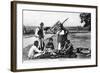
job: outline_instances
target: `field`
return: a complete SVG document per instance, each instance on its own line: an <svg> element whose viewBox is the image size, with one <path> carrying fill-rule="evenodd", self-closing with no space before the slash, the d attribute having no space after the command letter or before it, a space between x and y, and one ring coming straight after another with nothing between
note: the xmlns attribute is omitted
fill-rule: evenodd
<svg viewBox="0 0 100 73"><path fill-rule="evenodd" d="M77 32L79 33L74 32L76 33L69 33L68 38L71 42L73 45L74 49L81 47L82 48L87 48L91 49L91 36L90 32L82 33ZM31 46L33 45L35 37L34 39L34 35L24 35L23 38L23 60L27 60L28 59L27 54L28 56L28 52ZM56 34L53 38L53 42L56 50L57 48L57 36ZM45 39L46 38L50 37L55 34L46 34L46 35ZM48 41L49 40L45 40L45 45Z"/></svg>

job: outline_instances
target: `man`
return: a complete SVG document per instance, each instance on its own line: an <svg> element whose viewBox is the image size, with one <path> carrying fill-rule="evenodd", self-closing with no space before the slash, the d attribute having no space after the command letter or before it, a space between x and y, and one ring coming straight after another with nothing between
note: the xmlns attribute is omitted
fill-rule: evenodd
<svg viewBox="0 0 100 73"><path fill-rule="evenodd" d="M46 51L53 55L55 55L54 51L54 47L53 40L52 38L49 38L49 41L46 46Z"/></svg>
<svg viewBox="0 0 100 73"><path fill-rule="evenodd" d="M37 57L41 55L42 51L38 49L39 45L38 47L39 43L38 41L34 41L34 42L33 46L29 49L28 56L29 60L30 59Z"/></svg>
<svg viewBox="0 0 100 73"><path fill-rule="evenodd" d="M44 23L42 22L41 22L39 31L38 32L40 43L40 48L39 46L40 50L42 50L43 52L45 44L44 43L44 34L45 36L43 25L44 27Z"/></svg>
<svg viewBox="0 0 100 73"><path fill-rule="evenodd" d="M68 36L67 38L69 31L64 28L63 26L64 25L60 23L61 25L60 26L60 30L57 32L58 36L58 50L61 50L64 46L66 40L68 40Z"/></svg>
<svg viewBox="0 0 100 73"><path fill-rule="evenodd" d="M69 58L73 58L77 56L76 55L73 51L74 49L72 43L71 44L70 40L66 40L65 43L63 50L62 48L62 52L65 56L66 54Z"/></svg>

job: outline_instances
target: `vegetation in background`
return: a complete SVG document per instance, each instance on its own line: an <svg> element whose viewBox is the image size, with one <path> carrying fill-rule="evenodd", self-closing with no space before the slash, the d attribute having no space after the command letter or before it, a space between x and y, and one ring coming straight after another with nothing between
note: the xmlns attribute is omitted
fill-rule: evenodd
<svg viewBox="0 0 100 73"><path fill-rule="evenodd" d="M83 27L88 28L89 31L91 31L91 13L81 13L80 16L81 19L81 23L85 22L85 23Z"/></svg>

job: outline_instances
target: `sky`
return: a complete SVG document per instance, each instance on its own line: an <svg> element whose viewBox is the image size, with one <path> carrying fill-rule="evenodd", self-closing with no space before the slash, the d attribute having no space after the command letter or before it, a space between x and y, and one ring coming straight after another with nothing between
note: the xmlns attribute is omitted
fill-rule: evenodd
<svg viewBox="0 0 100 73"><path fill-rule="evenodd" d="M58 21L62 22L66 19L68 18L68 19L63 25L66 27L70 27L73 26L71 27L76 26L83 26L84 24L85 23L80 23L81 20L79 16L80 14L80 13L66 12L59 12L45 11L36 11L28 10L24 10L23 13L23 25L28 26L39 26L41 22L43 22L45 27L48 26L52 26Z"/></svg>

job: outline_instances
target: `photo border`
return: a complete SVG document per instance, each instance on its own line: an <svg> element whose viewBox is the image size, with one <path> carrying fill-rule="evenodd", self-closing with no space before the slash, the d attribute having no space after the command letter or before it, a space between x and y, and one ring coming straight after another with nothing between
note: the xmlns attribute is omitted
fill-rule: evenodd
<svg viewBox="0 0 100 73"><path fill-rule="evenodd" d="M46 70L61 69L78 68L90 67L94 67L98 66L98 48L97 50L98 46L97 48L98 44L98 28L97 30L98 24L97 25L98 20L98 16L97 18L98 14L98 7L96 6L82 5L67 4L63 4L53 3L49 3L35 2L20 1L11 1L11 71L15 72L28 71L33 71ZM17 18L16 13L17 15L16 11L17 13L17 4L29 4L42 5L57 6L64 6L62 7L66 6L71 7L76 7L91 8L95 8L96 10L96 57L95 61L96 59L96 64L94 65L89 65L75 66L62 67L58 67L46 68L42 68L38 69L40 68L34 69L35 68L29 69L17 69Z"/></svg>

